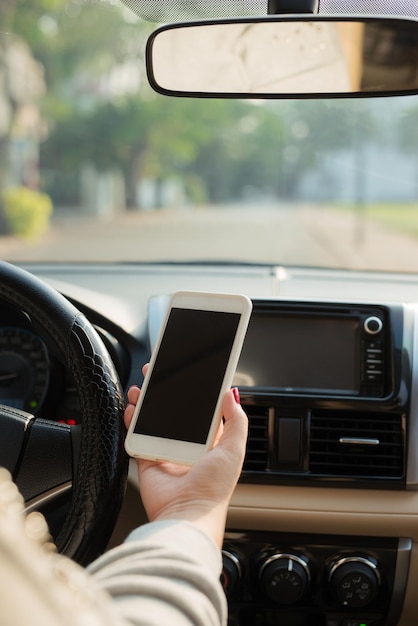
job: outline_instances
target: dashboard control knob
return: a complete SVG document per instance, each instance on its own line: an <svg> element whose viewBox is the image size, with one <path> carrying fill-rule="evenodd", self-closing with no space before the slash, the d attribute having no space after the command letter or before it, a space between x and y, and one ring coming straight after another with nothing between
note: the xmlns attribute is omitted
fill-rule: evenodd
<svg viewBox="0 0 418 626"><path fill-rule="evenodd" d="M342 606L353 608L359 608L364 607L370 604L374 598L380 586L380 575L376 565L371 559L354 556L341 558L334 563L331 567L329 575L329 581L332 589L337 599Z"/></svg>
<svg viewBox="0 0 418 626"><path fill-rule="evenodd" d="M227 595L231 594L237 587L240 581L242 575L242 571L240 559L234 552L227 550L222 550L223 567L221 577L221 583L224 590Z"/></svg>
<svg viewBox="0 0 418 626"><path fill-rule="evenodd" d="M260 568L259 575L261 586L266 595L279 604L287 605L297 603L304 595L310 583L310 572L308 564L303 558L290 554L277 553L272 555L265 559Z"/></svg>
<svg viewBox="0 0 418 626"><path fill-rule="evenodd" d="M376 316L369 316L364 322L364 329L367 334L372 335L376 335L380 333L383 327L383 324L382 319Z"/></svg>

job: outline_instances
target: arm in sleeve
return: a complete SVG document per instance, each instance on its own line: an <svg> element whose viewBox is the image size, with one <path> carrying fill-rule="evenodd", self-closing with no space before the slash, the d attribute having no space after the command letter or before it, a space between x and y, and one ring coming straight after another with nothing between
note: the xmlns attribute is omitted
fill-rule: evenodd
<svg viewBox="0 0 418 626"><path fill-rule="evenodd" d="M192 524L182 521L171 520L146 524L135 530L122 545L108 552L89 566L89 571L100 585L112 596L117 612L129 623L135 626L160 626L165 623L174 626L218 626L226 624L227 616L226 599L219 580L222 568L221 552L212 540Z"/></svg>

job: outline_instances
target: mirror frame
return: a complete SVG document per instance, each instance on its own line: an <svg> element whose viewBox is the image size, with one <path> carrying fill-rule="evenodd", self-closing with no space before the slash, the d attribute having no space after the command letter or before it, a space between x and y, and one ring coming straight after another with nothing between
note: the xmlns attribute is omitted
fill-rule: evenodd
<svg viewBox="0 0 418 626"><path fill-rule="evenodd" d="M154 91L162 95L168 96L192 98L246 99L280 100L297 99L332 99L367 98L418 95L418 88L386 91L347 92L279 93L253 93L185 91L168 89L160 86L156 80L153 69L152 56L154 42L159 33L184 28L209 25L236 24L257 24L267 22L353 22L361 21L366 22L403 22L416 23L418 32L418 19L413 17L363 14L355 15L351 14L331 15L309 14L296 14L294 15L274 15L255 17L245 17L218 19L211 19L165 24L152 32L147 41L145 53L147 77L150 85Z"/></svg>

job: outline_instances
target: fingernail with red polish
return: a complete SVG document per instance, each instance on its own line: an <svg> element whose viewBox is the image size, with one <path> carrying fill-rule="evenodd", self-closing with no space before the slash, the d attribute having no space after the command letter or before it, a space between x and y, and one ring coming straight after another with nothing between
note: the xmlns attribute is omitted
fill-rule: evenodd
<svg viewBox="0 0 418 626"><path fill-rule="evenodd" d="M234 397L235 400L237 404L240 404L240 394L238 388L234 387L232 390Z"/></svg>

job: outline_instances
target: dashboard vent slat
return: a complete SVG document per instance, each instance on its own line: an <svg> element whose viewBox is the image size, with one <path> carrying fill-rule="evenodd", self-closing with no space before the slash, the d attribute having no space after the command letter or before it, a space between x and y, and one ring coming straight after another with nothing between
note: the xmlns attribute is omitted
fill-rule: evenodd
<svg viewBox="0 0 418 626"><path fill-rule="evenodd" d="M243 471L260 472L266 471L268 463L268 423L269 409L265 407L251 406L245 407L249 422L249 429L246 454L243 467Z"/></svg>
<svg viewBox="0 0 418 626"><path fill-rule="evenodd" d="M401 414L373 413L348 415L344 413L313 412L311 419L309 469L311 474L331 476L379 478L401 478L404 473L404 445L403 419ZM369 445L360 440L379 441L374 445Z"/></svg>

